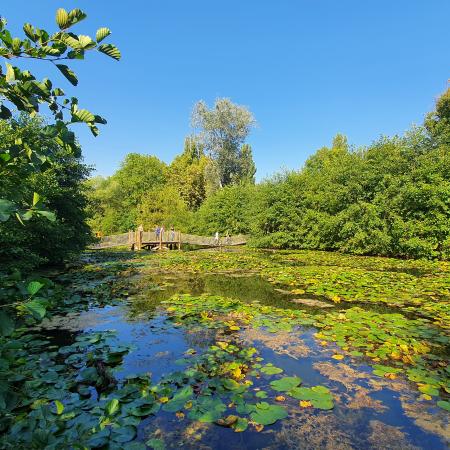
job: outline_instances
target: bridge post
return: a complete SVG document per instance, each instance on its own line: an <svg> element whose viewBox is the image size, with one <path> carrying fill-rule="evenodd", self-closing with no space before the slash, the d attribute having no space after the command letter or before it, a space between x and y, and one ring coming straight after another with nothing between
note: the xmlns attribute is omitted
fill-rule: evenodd
<svg viewBox="0 0 450 450"><path fill-rule="evenodd" d="M135 250L136 250L140 251L142 248L142 232L138 230L136 231L135 232Z"/></svg>
<svg viewBox="0 0 450 450"><path fill-rule="evenodd" d="M159 241L159 250L162 250L163 235L163 231L160 232Z"/></svg>
<svg viewBox="0 0 450 450"><path fill-rule="evenodd" d="M179 230L178 235L178 250L182 249L181 248L181 233Z"/></svg>

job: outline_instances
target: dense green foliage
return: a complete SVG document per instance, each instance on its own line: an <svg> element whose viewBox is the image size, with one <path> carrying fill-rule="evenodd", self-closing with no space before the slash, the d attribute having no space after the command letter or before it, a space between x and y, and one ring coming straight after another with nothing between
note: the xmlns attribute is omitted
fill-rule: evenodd
<svg viewBox="0 0 450 450"><path fill-rule="evenodd" d="M3 141L0 150L0 177L13 177L25 160L31 169L36 172L45 171L53 160L53 154L47 150L54 144L77 157L80 151L73 132L69 128L72 123L85 122L94 135L98 134L97 124L106 124L106 119L78 107L78 99L74 97L67 97L63 90L54 86L50 79L37 80L29 70L24 70L7 62L19 59L32 59L49 62L75 87L78 83L76 75L67 65L59 63L66 60L83 59L86 52L96 50L116 60L120 59L120 52L113 44L99 44L112 33L105 26L97 30L95 40L86 35L77 35L68 30L86 18L86 14L77 8L69 12L60 7L56 14L56 22L60 30L51 34L26 22L23 27L26 38L13 37L6 27L7 23L5 18L0 18L0 56L5 62L5 70L0 70L0 119L10 119L14 110L25 113L33 117L39 112L42 105L46 105L53 118L53 122L42 128L38 142L18 136L14 141ZM0 198L0 221L6 221L13 214L21 221L27 220L43 211L37 197L20 198L16 196L13 202L11 198ZM10 125L14 129L14 120Z"/></svg>
<svg viewBox="0 0 450 450"><path fill-rule="evenodd" d="M52 164L44 171L33 171L26 160L16 160L15 170L5 177L0 186L0 197L11 199L18 202L23 198L33 198L33 192L39 192L47 207L55 213L56 219L50 222L45 215L35 214L24 226L13 220L0 222L0 263L2 267L29 269L43 262L58 263L70 255L82 251L91 239L91 232L86 223L86 210L87 200L83 183L89 174L89 168L83 164L80 153L76 155L55 142L42 139L42 131L45 125L41 119L27 119L25 115L17 121L0 121L0 146L4 147L9 142L20 136L23 140L32 141L47 153L52 155Z"/></svg>
<svg viewBox="0 0 450 450"><path fill-rule="evenodd" d="M149 183L158 184L163 177L158 177L149 169L135 170L127 158L118 172L98 185L92 196L97 201L102 198L96 211L95 229L105 233L124 232L142 222L148 230L159 223L167 226L176 225L180 230L205 234L246 233L252 236L251 244L259 247L334 250L348 253L418 258L437 258L446 259L450 257L450 113L450 89L437 100L435 111L427 115L423 127L414 127L403 136L383 137L364 148L352 148L343 135L337 135L330 147L323 147L308 159L302 169L278 175L255 186L254 181L255 169L250 147L246 144L241 145L253 122L250 112L226 101L218 100L219 108L210 111L203 102L197 104L194 115L197 124L203 127L200 137L186 139L184 151L164 170L158 160L165 178L158 188L146 187ZM128 190L118 182L122 172L139 173L123 178ZM232 158L240 162L234 172ZM126 207L118 206L121 196ZM154 158L134 155L136 159ZM123 196L132 189L137 193ZM105 188L111 195L105 195Z"/></svg>
<svg viewBox="0 0 450 450"><path fill-rule="evenodd" d="M246 234L250 232L253 219L253 210L252 203L255 199L256 188L253 184L243 183L225 187L206 199L195 215L195 225L193 225L193 229L196 233L206 235L211 235L218 231L221 235L230 234Z"/></svg>
<svg viewBox="0 0 450 450"><path fill-rule="evenodd" d="M258 213L255 234L257 245L280 248L302 248L332 250L361 254L370 254L420 258L425 257L449 258L450 254L450 147L426 133L425 129L416 128L402 137L380 139L367 148L354 150L350 149L342 137L337 136L331 148L322 148L308 159L303 169L263 184L260 189Z"/></svg>
<svg viewBox="0 0 450 450"><path fill-rule="evenodd" d="M140 210L140 205L144 197L150 195L150 192L164 185L166 180L166 165L155 157L151 156L135 154L128 154L118 171L111 177L104 179L97 177L88 182L91 202L92 220L90 224L94 231L100 231L107 235L119 231L127 231L136 227L137 218Z"/></svg>
<svg viewBox="0 0 450 450"><path fill-rule="evenodd" d="M173 226L182 231L199 231L211 233L216 231L249 232L247 217L249 195L243 186L253 186L256 169L250 145L243 143L253 123L253 117L245 108L235 105L225 98L215 103L221 107L212 114L201 101L197 104L194 115L204 130L199 135L186 138L183 150L168 166L153 155L127 154L118 171L108 178L95 177L87 182L91 203L89 209L91 216L90 225L93 230L104 235L125 232L142 224L146 230L153 229L158 225L163 225L167 228Z"/></svg>

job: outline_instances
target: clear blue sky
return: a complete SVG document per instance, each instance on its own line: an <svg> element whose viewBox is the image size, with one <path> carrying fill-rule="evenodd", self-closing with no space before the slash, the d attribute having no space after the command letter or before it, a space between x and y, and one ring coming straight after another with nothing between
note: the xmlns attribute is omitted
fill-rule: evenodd
<svg viewBox="0 0 450 450"><path fill-rule="evenodd" d="M168 163L182 149L184 137L190 133L189 118L193 103L202 98L210 104L218 97L227 97L250 108L260 125L250 136L260 180L283 167L298 168L318 148L328 144L337 132L345 133L352 144L365 146L380 135L401 133L414 123L421 123L425 112L432 109L436 96L446 88L450 72L450 0L382 0L372 1L350 0L230 0L222 1L200 0L71 1L40 0L36 1L2 1L1 12L15 31L25 22L54 30L54 12L59 7L81 7L89 17L73 31L92 35L99 26L108 26L114 32L110 40L120 47L123 57L119 64L102 55L91 54L86 61L73 64L81 83L74 89L55 72L51 78L60 80L59 85L78 97L81 105L107 118L108 122L97 139L82 128L78 129L86 161L96 166L99 174L106 175L113 173L127 152L153 153Z"/></svg>

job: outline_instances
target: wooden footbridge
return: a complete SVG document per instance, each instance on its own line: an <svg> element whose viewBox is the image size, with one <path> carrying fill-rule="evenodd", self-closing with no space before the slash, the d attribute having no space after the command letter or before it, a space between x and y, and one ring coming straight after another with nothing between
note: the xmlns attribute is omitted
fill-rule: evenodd
<svg viewBox="0 0 450 450"><path fill-rule="evenodd" d="M158 235L154 232L147 231L130 231L126 233L101 237L98 243L89 247L92 249L103 249L127 246L133 250L140 250L144 249L151 250L177 249L181 249L184 244L201 247L215 247L244 245L247 241L247 236L243 235L226 236L220 237L218 240L213 237L201 236L182 233L178 231L174 231L168 230Z"/></svg>

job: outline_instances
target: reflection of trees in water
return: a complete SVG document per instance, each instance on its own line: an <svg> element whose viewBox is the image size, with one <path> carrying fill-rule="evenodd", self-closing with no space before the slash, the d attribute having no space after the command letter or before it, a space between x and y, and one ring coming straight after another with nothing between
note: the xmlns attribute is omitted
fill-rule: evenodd
<svg viewBox="0 0 450 450"><path fill-rule="evenodd" d="M191 347L207 348L208 347L215 344L218 339L219 341L221 337L223 337L221 330L205 328L195 328L197 329L190 330L186 333L185 337L187 344Z"/></svg>

